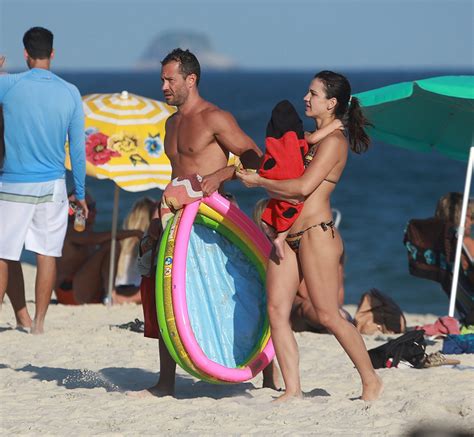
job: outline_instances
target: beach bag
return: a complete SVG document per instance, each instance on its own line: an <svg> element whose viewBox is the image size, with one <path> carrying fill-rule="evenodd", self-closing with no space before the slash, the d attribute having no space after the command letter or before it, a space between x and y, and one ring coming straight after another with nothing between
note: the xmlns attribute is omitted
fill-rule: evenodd
<svg viewBox="0 0 474 437"><path fill-rule="evenodd" d="M379 332L386 334L403 333L406 329L406 320L401 309L393 299L374 288L362 295L354 318L357 329L360 333L370 335Z"/></svg>
<svg viewBox="0 0 474 437"><path fill-rule="evenodd" d="M426 344L424 338L424 330L414 330L406 333L399 337L368 351L372 364L375 369L397 367L401 360L409 363L416 368L423 368L426 357Z"/></svg>

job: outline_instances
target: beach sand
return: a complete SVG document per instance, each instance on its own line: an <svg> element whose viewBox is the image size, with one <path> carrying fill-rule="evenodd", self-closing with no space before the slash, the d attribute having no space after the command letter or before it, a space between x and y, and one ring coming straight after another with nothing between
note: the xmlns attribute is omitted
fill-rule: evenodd
<svg viewBox="0 0 474 437"><path fill-rule="evenodd" d="M16 329L12 308L7 298L0 316L1 359L0 364L0 435L34 435L73 436L106 435L110 436L194 434L198 435L259 434L337 436L404 436L417 426L469 430L474 430L474 355L448 356L462 360L460 365L417 370L412 368L382 369L377 371L384 381L385 391L380 401L369 403L353 399L360 395L361 388L357 372L332 335L301 333L296 335L300 350L300 368L305 399L279 405L270 403L277 393L269 389L261 389L261 375L249 382L236 385L213 385L198 381L178 368L176 398L133 398L123 393L128 390L137 391L155 383L157 379L157 341L144 338L142 334L110 326L143 318L141 306L129 305L108 307L101 305L74 306L50 305L43 336L34 336ZM28 305L33 314L35 267L24 264ZM436 315L406 314L409 326L435 322ZM389 336L364 336L366 344L369 349L384 343ZM429 341L427 353L441 350L442 341ZM354 314L355 306L347 306L349 313Z"/></svg>

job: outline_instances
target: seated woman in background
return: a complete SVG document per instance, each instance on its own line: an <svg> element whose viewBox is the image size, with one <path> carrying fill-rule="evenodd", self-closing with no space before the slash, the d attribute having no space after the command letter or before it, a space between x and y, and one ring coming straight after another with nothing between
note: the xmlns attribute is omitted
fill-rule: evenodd
<svg viewBox="0 0 474 437"><path fill-rule="evenodd" d="M74 230L74 216L70 216L62 253L62 257L57 259L57 276L55 288L55 292L59 303L70 304L101 303L104 299L108 284L110 261L111 232L97 232L93 230L97 211L95 202L92 196L87 192L86 199L89 211L85 229L82 233ZM144 233L139 229L117 231L116 237L118 241L133 237L138 240ZM120 244L117 244L116 261L120 254Z"/></svg>
<svg viewBox="0 0 474 437"><path fill-rule="evenodd" d="M450 192L440 198L437 205L435 213L435 217L451 224L456 228L458 228L461 221L462 205L463 197L462 193ZM468 203L466 214L465 225L463 236L463 248L461 262L462 268L469 276L473 283L474 281L474 240L471 236L472 221L474 214L474 201L470 199Z"/></svg>
<svg viewBox="0 0 474 437"><path fill-rule="evenodd" d="M126 238L121 244L120 256L118 260L115 282L115 292L113 296L114 302L119 303L130 302L141 303L140 289L141 277L137 264L138 250L140 239L136 238ZM148 197L143 197L136 201L132 207L132 209L125 219L123 226L123 230L139 230L144 233L149 227L153 214L156 208L156 202L152 199Z"/></svg>

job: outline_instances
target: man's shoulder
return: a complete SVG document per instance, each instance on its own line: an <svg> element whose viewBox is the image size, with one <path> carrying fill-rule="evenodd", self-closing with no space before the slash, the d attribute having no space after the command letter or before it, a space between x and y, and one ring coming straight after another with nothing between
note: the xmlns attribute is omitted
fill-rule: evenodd
<svg viewBox="0 0 474 437"><path fill-rule="evenodd" d="M220 108L216 105L209 102L206 102L202 107L199 113L202 118L208 123L221 123L233 118L230 112L224 110Z"/></svg>
<svg viewBox="0 0 474 437"><path fill-rule="evenodd" d="M61 77L53 73L54 78L63 86L69 90L74 97L80 97L80 93L77 87L73 84L67 81Z"/></svg>
<svg viewBox="0 0 474 437"><path fill-rule="evenodd" d="M5 74L0 74L0 86L5 87L9 87L14 85L21 80L25 78L30 74L30 71L31 70L19 73Z"/></svg>

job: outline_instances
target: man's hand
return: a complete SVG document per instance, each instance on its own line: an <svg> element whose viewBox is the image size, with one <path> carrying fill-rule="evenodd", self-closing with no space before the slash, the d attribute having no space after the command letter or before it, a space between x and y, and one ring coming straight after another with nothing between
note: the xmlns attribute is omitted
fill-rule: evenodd
<svg viewBox="0 0 474 437"><path fill-rule="evenodd" d="M2 55L1 57L0 55L0 69L3 68L4 62L5 64L6 57Z"/></svg>
<svg viewBox="0 0 474 437"><path fill-rule="evenodd" d="M88 214L89 212L87 204L85 199L80 200L76 198L75 198L74 202L78 204L84 212L84 215L86 219L88 218Z"/></svg>
<svg viewBox="0 0 474 437"><path fill-rule="evenodd" d="M203 196L205 197L209 196L219 189L221 182L222 182L219 176L215 173L211 174L203 177L201 184L201 188L203 192Z"/></svg>

